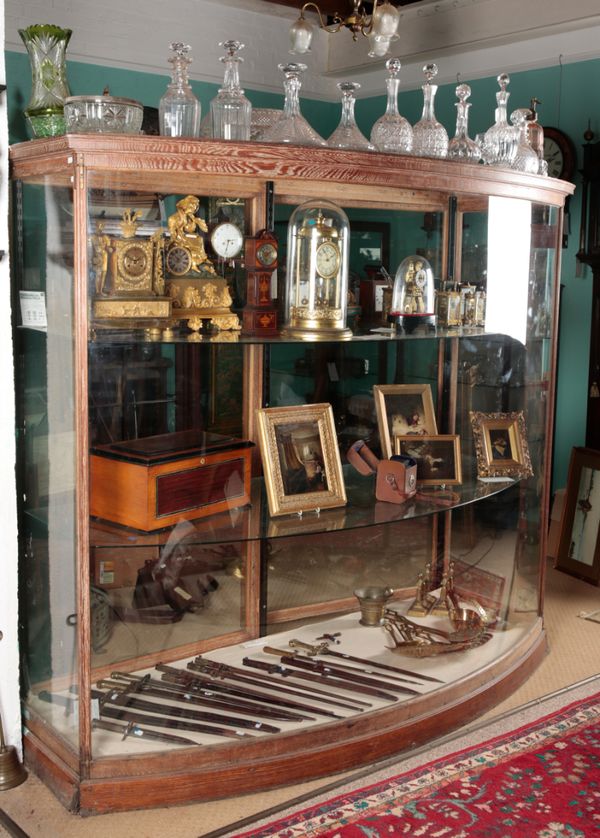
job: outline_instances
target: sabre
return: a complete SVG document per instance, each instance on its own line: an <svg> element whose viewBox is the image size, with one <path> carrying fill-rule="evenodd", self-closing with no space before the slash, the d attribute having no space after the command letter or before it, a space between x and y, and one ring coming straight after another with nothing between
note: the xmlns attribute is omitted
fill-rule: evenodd
<svg viewBox="0 0 600 838"><path fill-rule="evenodd" d="M208 689L214 692L254 699L255 696L266 703L281 707L296 709L336 719L346 718L327 710L302 703L246 688L237 687L233 684L226 683L221 680L216 680L200 674L195 674L162 664L157 664L155 668L162 673L162 678L171 683L183 684L186 688L194 691ZM280 692L285 692L294 695L307 695L291 690L280 689ZM231 679L235 679L232 674Z"/></svg>
<svg viewBox="0 0 600 838"><path fill-rule="evenodd" d="M324 675L334 677L377 688L384 688L394 692L415 696L421 695L418 691L407 687L365 677L356 670L352 673L348 670L329 665L323 662L295 654L291 655L287 652L270 647L264 647L262 652L279 656L282 664L293 667L295 666L317 672Z"/></svg>
<svg viewBox="0 0 600 838"><path fill-rule="evenodd" d="M228 727L249 728L258 732L273 733L280 733L280 728L247 718L237 717L229 717L209 712L196 710L184 707L149 701L128 693L126 689L113 689L106 693L95 690L91 691L92 698L99 698L103 705L107 702L122 707L127 707L145 712L160 712L168 716L173 716L177 718L213 723L222 724Z"/></svg>
<svg viewBox="0 0 600 838"><path fill-rule="evenodd" d="M200 706L204 706L233 711L280 721L314 721L313 717L275 707L264 707L257 702L247 701L226 696L217 696L208 689L200 688L191 692L186 686L153 679L148 675L141 678L124 673L114 672L110 676L111 680L102 680L97 683L97 687L110 689L127 685L132 687L134 691L161 698L168 698Z"/></svg>
<svg viewBox="0 0 600 838"><path fill-rule="evenodd" d="M165 717L136 713L120 706L111 706L103 704L100 711L103 716L115 719L134 722L136 724L143 723L158 727L191 731L235 739L243 738L252 739L252 735L239 730L233 730L195 722Z"/></svg>
<svg viewBox="0 0 600 838"><path fill-rule="evenodd" d="M154 731L136 724L132 721L122 725L116 722L111 722L101 719L92 719L92 729L100 729L122 734L123 741L129 736L133 736L137 738L142 738L174 744L192 746L198 746L195 741L185 737L157 731Z"/></svg>
<svg viewBox="0 0 600 838"><path fill-rule="evenodd" d="M324 643L317 645L311 645L299 640L294 639L289 641L290 647L302 649L306 650L308 655L325 655L337 657L354 662L364 664L388 671L396 672L400 674L426 681L441 683L445 682L436 678L375 661L358 657L329 649L328 644Z"/></svg>
<svg viewBox="0 0 600 838"><path fill-rule="evenodd" d="M313 682L328 684L335 687L352 692L373 696L390 701L397 701L397 696L377 688L371 687L331 676L289 669L280 664L274 664L249 658L244 658L242 664L266 671L270 673L277 673L286 678L292 677Z"/></svg>
<svg viewBox="0 0 600 838"><path fill-rule="evenodd" d="M206 673L211 676L219 678L226 678L266 688L274 684L278 691L311 698L312 700L323 701L322 696L327 699L328 703L356 711L358 709L357 705L364 707L371 707L371 705L355 698L345 698L345 703L338 700L331 692L298 684L293 684L282 686L280 679L264 676L259 679L243 669L210 661L203 661L199 655L194 661L187 664L188 668L197 671Z"/></svg>

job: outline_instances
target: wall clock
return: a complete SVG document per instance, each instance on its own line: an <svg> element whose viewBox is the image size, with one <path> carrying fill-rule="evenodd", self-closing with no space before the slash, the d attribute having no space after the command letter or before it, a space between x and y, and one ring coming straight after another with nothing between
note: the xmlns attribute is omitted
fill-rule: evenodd
<svg viewBox="0 0 600 838"><path fill-rule="evenodd" d="M574 176L576 165L576 155L575 148L571 139L563 132L556 128L544 126L544 158L548 164L548 176L568 181L572 181Z"/></svg>

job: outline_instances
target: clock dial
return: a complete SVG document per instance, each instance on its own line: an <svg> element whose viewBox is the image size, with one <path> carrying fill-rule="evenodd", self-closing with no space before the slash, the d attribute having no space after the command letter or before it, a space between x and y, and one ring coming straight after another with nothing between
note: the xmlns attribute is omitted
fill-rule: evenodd
<svg viewBox="0 0 600 838"><path fill-rule="evenodd" d="M327 241L319 245L316 252L316 268L319 275L325 279L329 279L336 275L339 269L340 261L340 254L339 249L335 243Z"/></svg>
<svg viewBox="0 0 600 838"><path fill-rule="evenodd" d="M256 252L256 258L263 266L268 267L274 264L277 258L277 251L274 245L270 242L265 242L259 246Z"/></svg>
<svg viewBox="0 0 600 838"><path fill-rule="evenodd" d="M191 254L186 248L178 245L172 247L167 251L166 260L167 268L171 274L178 276L182 276L186 274L191 270L192 264Z"/></svg>
<svg viewBox="0 0 600 838"><path fill-rule="evenodd" d="M230 222L223 222L215 227L212 232L210 238L211 244L216 254L224 259L233 259L239 254L243 246L244 241L242 233L238 226Z"/></svg>
<svg viewBox="0 0 600 838"><path fill-rule="evenodd" d="M546 137L544 140L544 158L548 164L548 176L556 178L560 178L564 167L564 156L560 148L553 139Z"/></svg>
<svg viewBox="0 0 600 838"><path fill-rule="evenodd" d="M570 138L560 130L555 128L544 126L544 159L548 162L548 176L565 180L572 181L574 176L576 165L576 152L573 144Z"/></svg>
<svg viewBox="0 0 600 838"><path fill-rule="evenodd" d="M136 246L131 246L123 256L123 268L131 278L136 278L140 276L145 272L148 262L147 256L143 248Z"/></svg>

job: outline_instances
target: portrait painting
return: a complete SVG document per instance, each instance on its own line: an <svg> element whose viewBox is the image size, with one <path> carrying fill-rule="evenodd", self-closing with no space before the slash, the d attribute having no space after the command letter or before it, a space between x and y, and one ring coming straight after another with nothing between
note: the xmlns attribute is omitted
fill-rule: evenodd
<svg viewBox="0 0 600 838"><path fill-rule="evenodd" d="M506 413L487 413L471 411L470 416L475 445L477 461L477 474L480 479L517 479L531 476L533 472L527 439L524 415L522 411Z"/></svg>
<svg viewBox="0 0 600 838"><path fill-rule="evenodd" d="M346 496L332 410L330 404L316 404L273 408L264 408L257 411L259 438L268 503L271 516L305 512L346 505Z"/></svg>
<svg viewBox="0 0 600 838"><path fill-rule="evenodd" d="M375 385L373 388L379 432L382 457L389 459L393 453L393 440L395 436L420 435L437 435L437 429L430 384L420 384L412 385L397 384L393 385Z"/></svg>
<svg viewBox="0 0 600 838"><path fill-rule="evenodd" d="M394 453L399 455L408 456L414 459L417 465L417 483L423 486L432 485L456 485L462 482L460 439L458 435L433 435L429 436L403 435L394 435Z"/></svg>

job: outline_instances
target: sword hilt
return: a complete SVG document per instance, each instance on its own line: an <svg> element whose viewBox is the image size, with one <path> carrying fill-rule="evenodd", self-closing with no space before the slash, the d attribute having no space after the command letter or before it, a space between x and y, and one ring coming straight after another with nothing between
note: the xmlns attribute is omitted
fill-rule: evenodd
<svg viewBox="0 0 600 838"><path fill-rule="evenodd" d="M293 649L300 649L306 651L307 655L314 656L322 654L328 650L329 646L327 642L324 642L317 645L312 645L296 639L289 640L289 646Z"/></svg>

